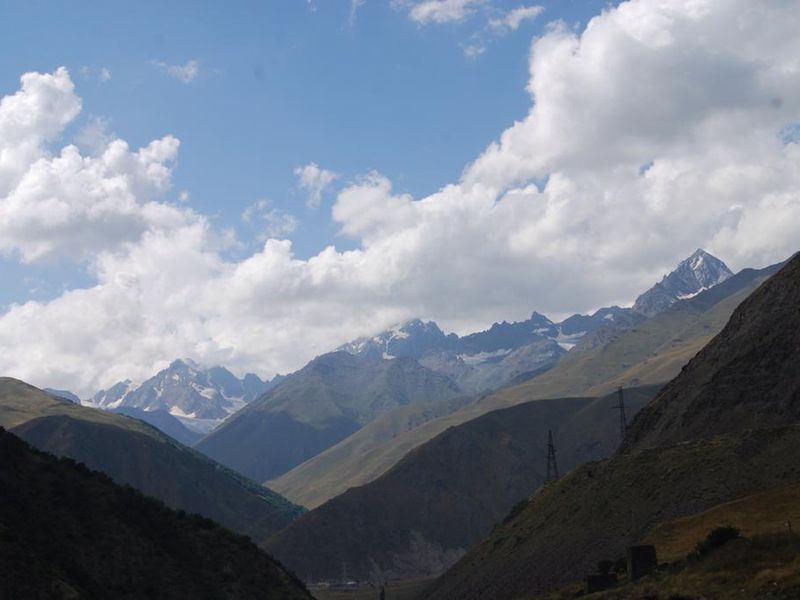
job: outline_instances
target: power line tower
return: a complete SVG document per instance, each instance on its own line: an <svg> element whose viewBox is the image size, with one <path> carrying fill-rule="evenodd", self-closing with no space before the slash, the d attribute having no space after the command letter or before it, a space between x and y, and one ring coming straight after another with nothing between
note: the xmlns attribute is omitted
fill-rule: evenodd
<svg viewBox="0 0 800 600"><path fill-rule="evenodd" d="M623 447L627 444L628 430L624 401L623 388L620 386L617 391L618 395L618 404L613 407L615 409L619 411L619 420L621 444Z"/></svg>
<svg viewBox="0 0 800 600"><path fill-rule="evenodd" d="M556 460L555 448L553 440L552 431L548 429L547 459L547 469L546 484L555 481L559 478L559 473Z"/></svg>

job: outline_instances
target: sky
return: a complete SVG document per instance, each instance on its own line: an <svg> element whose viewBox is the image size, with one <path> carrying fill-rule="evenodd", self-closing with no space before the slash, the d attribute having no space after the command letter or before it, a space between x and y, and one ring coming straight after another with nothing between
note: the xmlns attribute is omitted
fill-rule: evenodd
<svg viewBox="0 0 800 600"><path fill-rule="evenodd" d="M674 0L511 2L496 0L287 0L272 2L9 2L0 5L0 348L0 373L86 395L124 378L144 379L179 356L267 377L297 369L314 356L408 318L423 317L461 334L540 311L555 318L612 304L625 305L700 246L737 269L774 263L796 252L800 235L800 1Z"/></svg>

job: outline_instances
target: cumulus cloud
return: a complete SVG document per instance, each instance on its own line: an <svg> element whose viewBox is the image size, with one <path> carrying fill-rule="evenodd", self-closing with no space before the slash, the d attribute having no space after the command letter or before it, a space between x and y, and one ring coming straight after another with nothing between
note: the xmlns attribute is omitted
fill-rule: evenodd
<svg viewBox="0 0 800 600"><path fill-rule="evenodd" d="M0 372L37 383L87 392L126 377L144 377L181 355L267 375L297 368L310 358L352 338L416 315L435 319L447 328L464 332L499 320L525 317L534 309L556 316L629 301L700 245L737 267L760 266L785 258L797 250L800 228L800 142L792 133L800 122L800 6L796 1L702 0L630 0L595 17L581 33L557 24L531 44L530 110L466 167L461 179L420 200L395 189L389 179L375 172L356 179L339 192L330 214L343 235L354 239L354 248L343 252L331 246L308 258L295 256L290 240L267 239L256 253L239 260L224 252L230 240L201 215L182 212L152 197L167 187L177 142L166 138L135 152L112 141L119 159L82 157L67 149L54 157L42 156L41 146L56 136L81 108L66 72L24 75L21 89L0 103L0 133L8 126L14 135L3 136L1 209L42 158L46 173L57 172L50 196L79 215L77 223L91 222L102 185L88 201L66 184L92 176L105 183L112 215L137 215L139 232L121 244L74 235L57 210L52 221L32 217L33 242L18 234L13 244L31 260L53 243L83 257L90 248L94 287L69 291L51 302L15 305L0 317L0 345L16 349L0 356ZM131 200L123 203L109 180L119 181ZM27 116L20 120L3 118L7 105Z"/></svg>
<svg viewBox="0 0 800 600"><path fill-rule="evenodd" d="M307 192L306 205L310 207L318 207L321 201L323 192L340 176L335 172L321 168L316 163L312 162L304 166L295 167L294 173L298 180L298 184L299 188Z"/></svg>
<svg viewBox="0 0 800 600"><path fill-rule="evenodd" d="M194 81L198 77L200 69L200 63L196 60L188 60L184 65L172 65L160 60L154 60L150 63L152 64L165 72L170 76L180 81L181 83L188 84Z"/></svg>
<svg viewBox="0 0 800 600"><path fill-rule="evenodd" d="M169 135L136 151L131 151L126 143L107 134L107 120L95 120L78 135L79 142L91 147L95 155L83 156L75 145L68 145L52 156L48 146L77 115L81 106L68 73L63 67L50 76L30 72L22 77L20 90L0 101L0 252L17 254L24 263L55 257L83 260L103 251L118 249L124 244L136 241L146 229L157 227L172 228L191 219L191 215L153 200L169 188L171 165L178 152L178 140Z"/></svg>
<svg viewBox="0 0 800 600"><path fill-rule="evenodd" d="M516 31L524 21L534 19L544 11L544 7L539 5L534 5L530 6L521 6L511 10L501 17L497 17L489 19L489 26L494 30L501 33L509 30Z"/></svg>
<svg viewBox="0 0 800 600"><path fill-rule="evenodd" d="M407 9L410 18L417 23L424 25L434 23L438 24L463 21L474 13L476 7L485 4L487 0L394 0L393 5L398 8Z"/></svg>

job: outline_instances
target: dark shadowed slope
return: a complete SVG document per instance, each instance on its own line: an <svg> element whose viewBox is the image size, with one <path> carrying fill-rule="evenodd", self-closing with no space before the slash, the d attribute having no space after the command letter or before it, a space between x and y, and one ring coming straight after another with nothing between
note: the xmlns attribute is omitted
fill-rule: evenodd
<svg viewBox="0 0 800 600"><path fill-rule="evenodd" d="M546 444L548 428L553 430L558 447L559 467L565 469L612 454L619 442L618 420L614 411L615 395L601 398L575 398L537 401L497 411L450 429L408 454L399 464L379 478L363 487L351 489L300 518L268 542L266 547L295 571L321 580L340 577L342 561L347 562L349 575L363 579L378 571L391 578L419 578L435 576L489 532L492 526L506 515L511 507L543 483L546 472ZM658 386L628 390L625 396L632 414L655 395Z"/></svg>
<svg viewBox="0 0 800 600"><path fill-rule="evenodd" d="M118 483L131 485L146 494L158 498L174 508L201 513L235 530L260 539L284 527L300 513L301 509L270 490L254 483L184 446L143 422L123 416L79 406L65 400L57 399L20 381L8 378L0 378L0 423L38 448L60 456L67 456L105 473Z"/></svg>
<svg viewBox="0 0 800 600"><path fill-rule="evenodd" d="M344 352L335 352L317 357L301 370L289 376L278 386L250 404L197 444L197 448L211 457L258 481L265 481L280 475L345 438L367 423L397 407L429 401L439 401L457 396L461 391L448 377L425 368L411 358L382 359L360 358Z"/></svg>
<svg viewBox="0 0 800 600"><path fill-rule="evenodd" d="M0 594L1 598L105 599L169 599L202 598L300 600L312 598L301 583L246 538L227 531L207 519L176 512L132 489L119 487L106 477L64 458L60 460L37 451L0 428Z"/></svg>
<svg viewBox="0 0 800 600"><path fill-rule="evenodd" d="M800 349L795 336L797 330L800 257L795 258L735 311L725 328L709 347L708 355L684 370L652 403L653 408L642 410L633 429L634 443L630 449L612 459L582 466L554 485L546 487L429 588L422 597L439 600L510 599L546 591L578 579L593 571L598 560L621 557L626 546L639 541L652 527L669 520L702 512L721 503L800 481L800 427L796 399L800 385L796 367ZM714 418L719 419L719 430L727 433L708 440L705 428L692 430L698 439L671 446L650 447L662 440L688 439L690 432L676 436L672 410L657 409L678 390L689 390L697 384L701 388L682 406L708 427L715 427ZM772 401L785 426L752 430L754 423L746 411L762 398ZM709 382L731 383L734 372L730 364L735 364L736 393L728 391ZM795 335L780 334L789 328Z"/></svg>

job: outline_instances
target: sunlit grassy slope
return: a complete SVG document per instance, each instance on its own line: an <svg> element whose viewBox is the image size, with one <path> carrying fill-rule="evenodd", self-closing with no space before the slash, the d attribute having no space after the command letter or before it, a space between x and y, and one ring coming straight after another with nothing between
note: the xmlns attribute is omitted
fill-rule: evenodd
<svg viewBox="0 0 800 600"><path fill-rule="evenodd" d="M794 528L800 528L800 484L793 484L718 505L701 513L661 524L644 536L642 543L655 544L660 561L671 562L685 558L712 529L725 526L735 527L746 537L771 534L788 533L787 522L791 522Z"/></svg>

